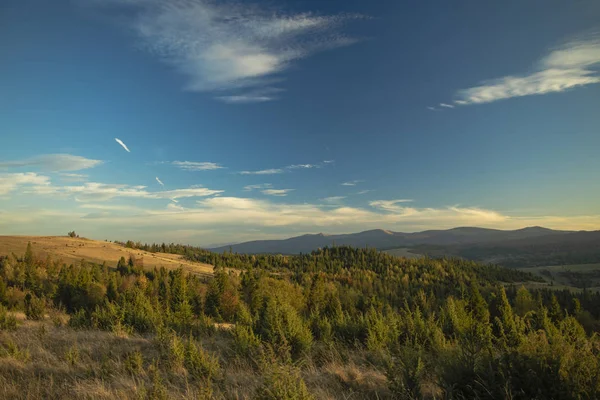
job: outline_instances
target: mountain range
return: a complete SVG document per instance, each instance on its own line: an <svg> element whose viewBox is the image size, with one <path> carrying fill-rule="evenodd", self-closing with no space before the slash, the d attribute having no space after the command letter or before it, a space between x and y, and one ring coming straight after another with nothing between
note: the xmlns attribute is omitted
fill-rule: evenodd
<svg viewBox="0 0 600 400"><path fill-rule="evenodd" d="M430 230L412 233L396 232L380 229L370 230L357 233L328 235L322 233L316 234L308 234L281 240L257 240L210 249L216 252L220 252L231 249L233 252L251 254L267 253L280 254L293 254L304 253L328 246L339 245L346 245L356 247L372 247L380 250L421 245L433 245L442 246L486 243L526 239L539 237L569 234L573 231L563 231L553 230L541 227L531 227L515 230L503 230L469 227L459 227L446 230Z"/></svg>

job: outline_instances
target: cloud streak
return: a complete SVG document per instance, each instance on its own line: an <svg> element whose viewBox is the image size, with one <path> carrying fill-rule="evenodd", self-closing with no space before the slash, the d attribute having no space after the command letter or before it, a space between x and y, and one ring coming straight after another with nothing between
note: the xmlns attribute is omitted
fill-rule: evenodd
<svg viewBox="0 0 600 400"><path fill-rule="evenodd" d="M99 160L89 159L84 157L67 154L48 154L27 158L22 160L6 161L0 162L0 169L21 168L37 168L41 170L54 172L69 171L75 171L92 168L103 164L103 161Z"/></svg>
<svg viewBox="0 0 600 400"><path fill-rule="evenodd" d="M173 161L171 164L183 170L190 171L203 171L212 170L223 169L224 167L217 163L211 162L202 162L180 161Z"/></svg>
<svg viewBox="0 0 600 400"><path fill-rule="evenodd" d="M288 193L294 190L295 189L264 189L266 190L262 190L262 193L266 195L275 196L287 196Z"/></svg>
<svg viewBox="0 0 600 400"><path fill-rule="evenodd" d="M485 82L480 85L460 90L456 93L454 105L466 105L488 103L510 98L561 92L588 85L600 83L600 76L596 68L600 63L600 39L596 37L582 40L572 41L553 51L539 61L534 71L528 74L520 75L511 75Z"/></svg>
<svg viewBox="0 0 600 400"><path fill-rule="evenodd" d="M164 188L164 184L163 183L159 178L160 177L155 177L156 181Z"/></svg>
<svg viewBox="0 0 600 400"><path fill-rule="evenodd" d="M340 185L344 186L355 186L359 183L361 183L364 181L360 180L355 180L351 181L345 182Z"/></svg>
<svg viewBox="0 0 600 400"><path fill-rule="evenodd" d="M304 169L313 169L322 168L329 165L333 164L335 162L332 160L327 160L320 163L314 164L296 164L290 165L280 168L275 168L262 170L248 171L248 170L238 172L243 175L265 175L280 174L291 171L295 170Z"/></svg>
<svg viewBox="0 0 600 400"><path fill-rule="evenodd" d="M339 15L329 16L306 13L287 13L282 10L247 3L217 2L205 0L140 0L120 2L112 0L87 0L92 2L119 7L129 7L131 18L129 27L142 43L142 47L187 77L186 89L193 91L228 91L233 93L216 96L220 100L234 104L269 101L274 99L273 93L261 93L260 90L269 89L270 84L281 79L280 74L287 70L294 62L318 52L352 44L355 40L341 33L342 26L351 20L360 18L356 15Z"/></svg>
<svg viewBox="0 0 600 400"><path fill-rule="evenodd" d="M118 144L122 146L124 150L127 150L125 151L130 152L129 148L127 147L123 141L118 138L115 138L115 140Z"/></svg>

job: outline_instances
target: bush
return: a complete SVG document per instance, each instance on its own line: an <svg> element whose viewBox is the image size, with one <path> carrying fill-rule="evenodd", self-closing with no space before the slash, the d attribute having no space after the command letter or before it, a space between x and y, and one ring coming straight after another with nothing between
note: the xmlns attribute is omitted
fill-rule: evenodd
<svg viewBox="0 0 600 400"><path fill-rule="evenodd" d="M254 353L259 349L261 344L260 340L254 333L251 327L239 325L236 325L232 332L231 331L234 341L233 347L237 354L243 357L253 357Z"/></svg>
<svg viewBox="0 0 600 400"><path fill-rule="evenodd" d="M13 314L8 312L7 310L4 306L0 304L0 330L16 330L18 323L16 318Z"/></svg>
<svg viewBox="0 0 600 400"><path fill-rule="evenodd" d="M78 349L77 345L72 345L67 351L65 354L65 358L69 364L73 366L77 364L79 362L80 356L79 347Z"/></svg>
<svg viewBox="0 0 600 400"><path fill-rule="evenodd" d="M137 375L143 373L143 358L142 353L138 350L130 353L126 356L123 364L126 371L132 375Z"/></svg>
<svg viewBox="0 0 600 400"><path fill-rule="evenodd" d="M195 379L202 380L211 380L217 378L221 372L221 368L217 358L204 350L201 345L197 344L190 338L187 344L185 354L185 367L190 375Z"/></svg>
<svg viewBox="0 0 600 400"><path fill-rule="evenodd" d="M6 356L7 357L11 357L17 360L21 361L26 362L30 360L30 354L28 349L23 350L19 349L16 343L9 339L5 342L4 342L2 347L0 347L0 357Z"/></svg>
<svg viewBox="0 0 600 400"><path fill-rule="evenodd" d="M290 366L277 366L265 372L265 375L263 383L256 393L255 398L259 400L310 400L314 399L300 375L299 371Z"/></svg>
<svg viewBox="0 0 600 400"><path fill-rule="evenodd" d="M28 320L41 320L44 318L45 310L45 300L38 298L32 293L28 293L25 297L24 303L25 307L25 314Z"/></svg>

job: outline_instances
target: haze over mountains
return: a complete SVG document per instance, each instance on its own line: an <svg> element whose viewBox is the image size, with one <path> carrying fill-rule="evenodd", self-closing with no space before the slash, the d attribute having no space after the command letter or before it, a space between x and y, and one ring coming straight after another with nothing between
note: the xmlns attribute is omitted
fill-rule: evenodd
<svg viewBox="0 0 600 400"><path fill-rule="evenodd" d="M412 233L394 232L387 230L378 229L349 234L328 235L324 234L308 234L281 240L258 240L214 248L212 250L218 252L231 249L233 252L253 254L262 253L270 253L293 254L309 252L323 247L335 245L346 245L356 247L373 247L381 250L402 247L410 247L420 245L438 245L442 246L468 244L475 244L534 238L539 237L569 234L573 231L563 231L553 230L541 227L531 227L515 230L502 230L471 227L459 227L446 230L430 230Z"/></svg>

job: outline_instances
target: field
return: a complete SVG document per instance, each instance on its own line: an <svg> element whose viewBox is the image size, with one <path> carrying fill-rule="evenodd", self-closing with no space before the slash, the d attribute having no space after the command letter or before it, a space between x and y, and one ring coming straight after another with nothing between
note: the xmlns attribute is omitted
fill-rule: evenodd
<svg viewBox="0 0 600 400"><path fill-rule="evenodd" d="M383 252L394 256L408 258L410 259L415 258L419 258L424 257L420 254L414 253L410 251L412 249L406 248L395 248L397 249L392 249L383 251Z"/></svg>
<svg viewBox="0 0 600 400"><path fill-rule="evenodd" d="M132 255L137 259L143 259L144 268L151 268L163 266L168 269L174 269L182 266L184 270L197 274L208 275L212 274L213 266L206 264L187 261L180 255L160 253L151 253L143 250L129 249L115 243L92 240L84 238L76 238L53 236L0 236L0 255L6 255L14 253L20 256L25 252L28 242L31 242L34 254L38 257L45 258L49 255L54 259L61 259L67 264L79 262L83 259L90 262L101 263L105 261L109 266L115 266L120 258Z"/></svg>
<svg viewBox="0 0 600 400"><path fill-rule="evenodd" d="M575 265L567 265L547 266L519 268L521 271L530 272L541 277L549 283L553 283L554 288L568 288L578 290L585 288L596 291L600 291L600 264L579 264Z"/></svg>

